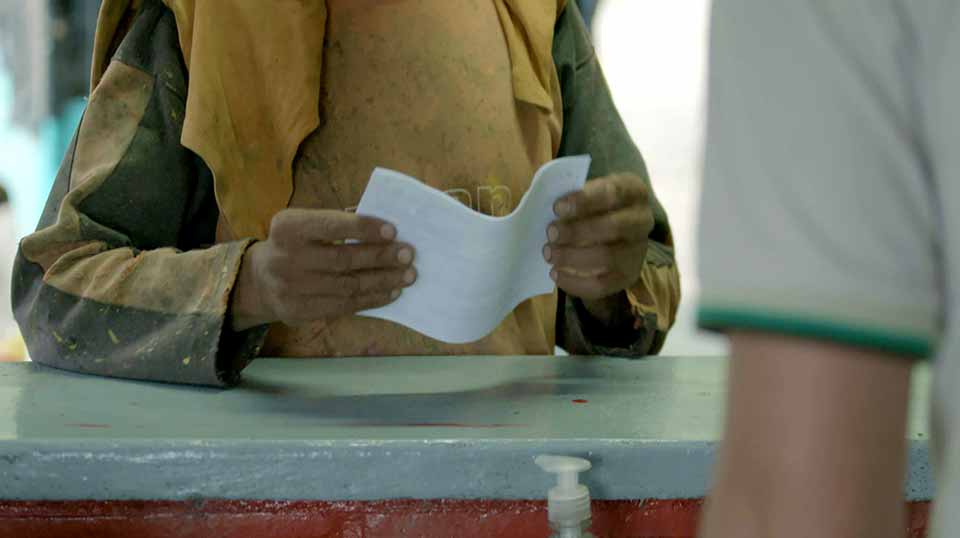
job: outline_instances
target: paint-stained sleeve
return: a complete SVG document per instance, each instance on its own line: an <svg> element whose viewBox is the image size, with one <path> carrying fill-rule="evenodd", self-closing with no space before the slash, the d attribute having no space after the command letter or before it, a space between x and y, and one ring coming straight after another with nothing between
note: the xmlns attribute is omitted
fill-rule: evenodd
<svg viewBox="0 0 960 538"><path fill-rule="evenodd" d="M581 15L575 3L569 3L557 22L553 50L562 90L564 111L564 126L559 155L591 154L593 160L589 178L596 178L618 173L631 173L641 176L650 186L650 180L643 158L631 138L615 106ZM568 352L582 354L596 354L635 357L658 353L675 320L680 298L680 280L675 260L672 236L667 215L655 196L651 199L656 224L649 236L649 248L645 259L636 261L642 265L641 281L626 291L634 329L615 334L595 325L577 299L561 295L558 316L558 341Z"/></svg>
<svg viewBox="0 0 960 538"><path fill-rule="evenodd" d="M235 383L243 367L258 353L266 329L260 328L236 335L229 327L228 310L231 293L248 241L213 245L218 216L210 173L203 161L180 145L187 82L172 14L158 2L146 2L91 96L87 111L60 170L37 231L20 242L13 279L13 308L33 361L79 372L136 379L219 386Z"/></svg>

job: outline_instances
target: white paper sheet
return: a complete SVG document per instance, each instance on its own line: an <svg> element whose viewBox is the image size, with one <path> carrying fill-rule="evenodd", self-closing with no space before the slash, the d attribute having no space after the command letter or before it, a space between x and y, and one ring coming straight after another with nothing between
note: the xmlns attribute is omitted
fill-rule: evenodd
<svg viewBox="0 0 960 538"><path fill-rule="evenodd" d="M492 217L475 211L446 194L398 172L379 168L374 171L356 213L383 219L397 226L398 240L415 246L418 281L389 306L359 313L364 316L389 320L401 324L437 340L456 344L476 341L491 333L518 304L532 297L553 292L556 284L549 278L550 267L542 257L547 227L554 219L553 206L558 197L583 188L590 165L589 155L554 160L541 167L514 213L504 217Z"/></svg>

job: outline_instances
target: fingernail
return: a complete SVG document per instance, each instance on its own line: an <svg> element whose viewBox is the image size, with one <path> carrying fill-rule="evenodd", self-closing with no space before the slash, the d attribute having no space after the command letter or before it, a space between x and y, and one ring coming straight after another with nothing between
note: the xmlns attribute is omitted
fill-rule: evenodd
<svg viewBox="0 0 960 538"><path fill-rule="evenodd" d="M552 250L550 246L545 246L543 252L544 259L548 262L550 262L552 258Z"/></svg>
<svg viewBox="0 0 960 538"><path fill-rule="evenodd" d="M571 205L567 202L558 202L555 207L555 212L557 216L564 217L570 213L571 209Z"/></svg>
<svg viewBox="0 0 960 538"><path fill-rule="evenodd" d="M398 253L397 258L400 263L405 265L411 263L413 258L413 253L411 249L407 247L400 249Z"/></svg>
<svg viewBox="0 0 960 538"><path fill-rule="evenodd" d="M401 290L397 289L398 290L393 290L390 295L391 300L394 300L398 298L401 294Z"/></svg>
<svg viewBox="0 0 960 538"><path fill-rule="evenodd" d="M551 280L555 281L556 282L558 278L558 274L556 269L552 269L554 270L551 270L550 275Z"/></svg>
<svg viewBox="0 0 960 538"><path fill-rule="evenodd" d="M409 269L403 274L403 279L406 284L412 284L416 280L417 272L413 269Z"/></svg>
<svg viewBox="0 0 960 538"><path fill-rule="evenodd" d="M392 225L386 224L381 227L380 233L383 239L391 240L396 237L396 228Z"/></svg>
<svg viewBox="0 0 960 538"><path fill-rule="evenodd" d="M553 242L556 241L559 237L559 231L557 227L552 225L548 229L548 237L552 243Z"/></svg>

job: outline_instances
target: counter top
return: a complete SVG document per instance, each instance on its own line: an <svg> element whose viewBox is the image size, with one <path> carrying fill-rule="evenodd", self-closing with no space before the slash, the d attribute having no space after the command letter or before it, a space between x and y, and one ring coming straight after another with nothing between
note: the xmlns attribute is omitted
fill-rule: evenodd
<svg viewBox="0 0 960 538"><path fill-rule="evenodd" d="M712 357L656 358L634 361L611 358L557 357L416 357L307 360L259 359L246 370L240 387L222 390L101 378L64 372L31 363L0 364L0 500L183 500L207 498L257 500L540 499L552 483L533 463L534 456L544 453L586 456L595 466L583 479L596 499L678 499L704 496L723 419L725 359ZM932 495L927 444L928 372L923 364L916 368L909 429L910 463L905 492L909 500L928 500Z"/></svg>

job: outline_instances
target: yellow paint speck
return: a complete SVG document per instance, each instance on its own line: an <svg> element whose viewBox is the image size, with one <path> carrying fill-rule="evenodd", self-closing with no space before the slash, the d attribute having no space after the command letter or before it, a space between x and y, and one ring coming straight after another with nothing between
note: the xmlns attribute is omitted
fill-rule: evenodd
<svg viewBox="0 0 960 538"><path fill-rule="evenodd" d="M116 335L112 330L108 329L108 335L115 346L116 345L120 343L119 339Z"/></svg>
<svg viewBox="0 0 960 538"><path fill-rule="evenodd" d="M191 357L187 357L183 359L182 362L185 365L189 365L190 361L191 361Z"/></svg>

